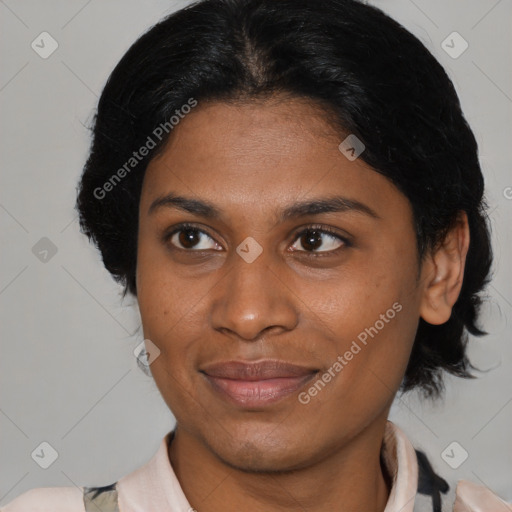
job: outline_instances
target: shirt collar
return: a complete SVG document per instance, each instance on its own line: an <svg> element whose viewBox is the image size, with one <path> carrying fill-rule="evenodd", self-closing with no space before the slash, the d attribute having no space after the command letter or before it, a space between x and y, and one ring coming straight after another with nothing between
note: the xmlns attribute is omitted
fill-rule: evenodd
<svg viewBox="0 0 512 512"><path fill-rule="evenodd" d="M381 452L385 467L392 480L392 484L390 494L384 512L413 512L415 497L417 493L418 481L418 467L416 453L411 443L399 427L395 424L388 420L386 424Z"/></svg>
<svg viewBox="0 0 512 512"><path fill-rule="evenodd" d="M155 455L143 466L119 480L117 485L119 496L119 506L121 510L128 512L137 512L141 510L167 510L173 512L184 512L192 510L170 463L168 452L168 444L173 434L172 430L163 438ZM381 454L384 465L392 481L391 491L384 512L413 512L418 480L418 469L416 455L413 447L405 435L395 424L388 420L386 424Z"/></svg>

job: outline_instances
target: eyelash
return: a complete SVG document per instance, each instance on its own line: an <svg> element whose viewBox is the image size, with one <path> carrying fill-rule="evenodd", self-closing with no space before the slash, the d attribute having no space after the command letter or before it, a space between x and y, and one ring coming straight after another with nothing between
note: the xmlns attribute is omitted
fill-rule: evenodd
<svg viewBox="0 0 512 512"><path fill-rule="evenodd" d="M310 225L295 232L292 245L302 236L308 232L314 231L331 236L342 242L343 245L334 250L317 252L313 251L298 250L293 252L307 253L309 256L318 257L323 257L338 253L341 250L352 246L352 244L348 238L342 236L333 229L327 226L315 225ZM183 223L173 228L172 232L165 233L163 237L163 242L167 244L175 234L188 229L204 234L213 239L209 233L193 224L189 223ZM173 249L189 252L194 252L199 253L207 250L187 249L183 249L172 244Z"/></svg>

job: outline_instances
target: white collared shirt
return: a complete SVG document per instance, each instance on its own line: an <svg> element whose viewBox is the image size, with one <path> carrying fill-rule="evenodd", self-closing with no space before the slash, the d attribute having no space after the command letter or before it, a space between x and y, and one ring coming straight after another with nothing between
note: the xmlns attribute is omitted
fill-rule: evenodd
<svg viewBox="0 0 512 512"><path fill-rule="evenodd" d="M171 466L168 454L168 444L173 434L172 430L163 439L156 453L147 463L133 472L123 477L117 482L116 491L111 491L107 500L117 501L120 512L190 512L194 510L189 503ZM431 496L418 493L418 464L415 449L400 428L390 421L387 421L381 454L386 468L392 480L392 487L384 512L432 512L433 508ZM35 488L24 493L4 507L0 508L0 512L85 512L84 487L55 487L51 488ZM452 484L449 493L442 495L442 512L512 512L512 507L483 486L460 480L455 488ZM115 505L105 506L104 510L115 510Z"/></svg>

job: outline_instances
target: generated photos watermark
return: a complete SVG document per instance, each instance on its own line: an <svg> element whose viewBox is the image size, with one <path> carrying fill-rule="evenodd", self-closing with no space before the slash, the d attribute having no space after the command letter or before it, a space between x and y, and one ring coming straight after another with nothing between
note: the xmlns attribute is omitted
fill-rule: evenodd
<svg viewBox="0 0 512 512"><path fill-rule="evenodd" d="M171 116L169 120L157 126L147 138L144 144L138 150L133 152L131 157L100 187L95 188L93 194L96 199L100 200L104 199L109 192L113 190L118 183L119 183L149 154L150 150L154 149L164 136L170 133L170 131L199 103L194 98L190 98L180 108L175 110L175 115Z"/></svg>
<svg viewBox="0 0 512 512"><path fill-rule="evenodd" d="M339 355L334 363L305 391L301 392L298 396L298 401L302 404L306 405L310 402L312 397L316 396L329 382L337 376L362 349L361 344L364 348L368 343L369 337L373 339L403 308L400 303L396 302L386 312L380 315L379 319L375 322L373 326L366 328L358 334L357 341L353 340L350 347L343 355Z"/></svg>

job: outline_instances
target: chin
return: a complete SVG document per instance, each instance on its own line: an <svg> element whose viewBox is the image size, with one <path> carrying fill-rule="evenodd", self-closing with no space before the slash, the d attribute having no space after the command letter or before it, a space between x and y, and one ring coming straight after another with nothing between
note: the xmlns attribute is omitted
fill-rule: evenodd
<svg viewBox="0 0 512 512"><path fill-rule="evenodd" d="M294 454L289 453L289 449L276 451L272 453L266 451L262 451L260 447L247 444L238 449L236 452L224 453L217 453L217 457L221 459L224 464L236 470L247 473L273 474L280 473L287 473L308 465L304 460L298 460L296 450Z"/></svg>
<svg viewBox="0 0 512 512"><path fill-rule="evenodd" d="M218 438L207 440L211 450L219 460L231 468L248 473L277 473L288 472L299 469L308 465L307 458L303 444L298 441L293 442L293 436L287 435L279 436L271 435L274 430L270 430L267 436L261 432L252 438L247 434L233 437L227 444L218 443Z"/></svg>

